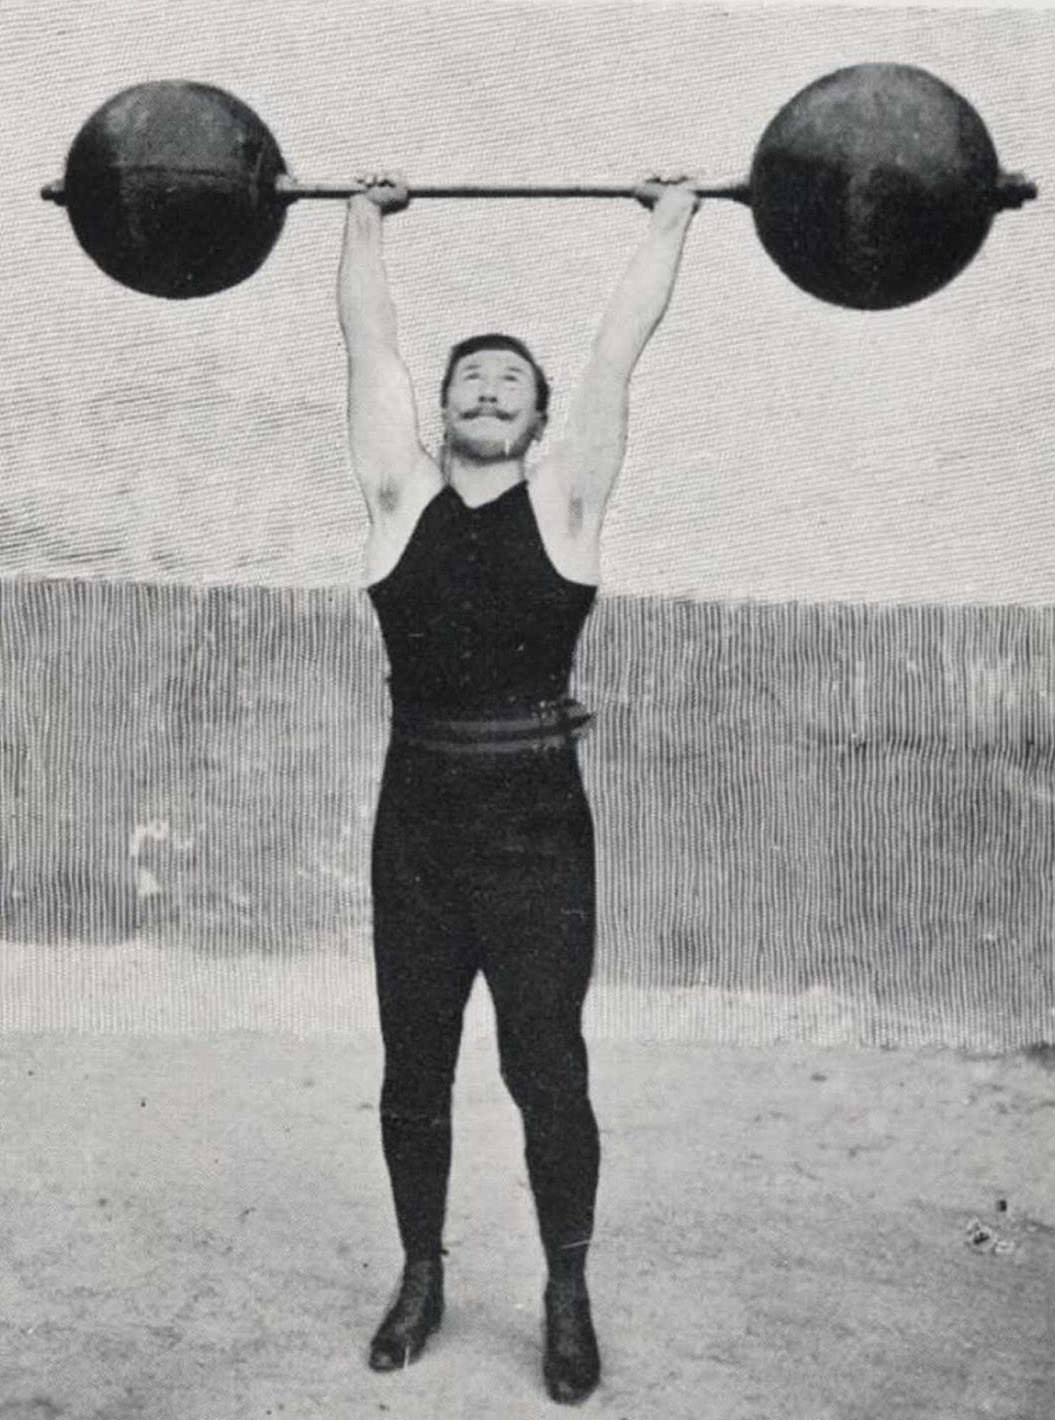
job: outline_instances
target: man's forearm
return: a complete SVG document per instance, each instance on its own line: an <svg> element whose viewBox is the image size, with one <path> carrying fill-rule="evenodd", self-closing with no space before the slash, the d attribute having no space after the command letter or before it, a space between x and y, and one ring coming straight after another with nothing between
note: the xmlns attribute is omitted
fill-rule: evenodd
<svg viewBox="0 0 1055 1420"><path fill-rule="evenodd" d="M358 198L349 204L338 278L338 302L340 322L349 354L353 357L359 350L380 344L395 351L397 347L397 321L382 255L382 215L373 203L364 198Z"/></svg>
<svg viewBox="0 0 1055 1420"><path fill-rule="evenodd" d="M667 308L678 272L685 240L694 210L689 200L672 205L662 198L654 210L649 231L634 255L611 297L595 339L595 353L607 362L630 373Z"/></svg>

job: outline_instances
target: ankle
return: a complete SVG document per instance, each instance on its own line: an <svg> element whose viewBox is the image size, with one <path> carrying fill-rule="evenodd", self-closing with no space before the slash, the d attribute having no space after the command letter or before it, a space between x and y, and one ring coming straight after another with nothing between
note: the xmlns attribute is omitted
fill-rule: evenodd
<svg viewBox="0 0 1055 1420"><path fill-rule="evenodd" d="M440 1252L417 1255L406 1255L404 1259L404 1271L421 1272L435 1270L442 1270L444 1255Z"/></svg>
<svg viewBox="0 0 1055 1420"><path fill-rule="evenodd" d="M549 1287L559 1293L585 1293L586 1289L585 1273L588 1247L588 1243L582 1242L546 1249L546 1253Z"/></svg>
<svg viewBox="0 0 1055 1420"><path fill-rule="evenodd" d="M429 1289L443 1284L443 1263L441 1255L431 1255L426 1257L406 1258L402 1276L402 1286L414 1290Z"/></svg>
<svg viewBox="0 0 1055 1420"><path fill-rule="evenodd" d="M564 1280L556 1284L551 1279L547 1284L544 1295L544 1300L548 1311L558 1313L574 1311L584 1303L588 1306L590 1301L588 1288L584 1279L570 1281Z"/></svg>

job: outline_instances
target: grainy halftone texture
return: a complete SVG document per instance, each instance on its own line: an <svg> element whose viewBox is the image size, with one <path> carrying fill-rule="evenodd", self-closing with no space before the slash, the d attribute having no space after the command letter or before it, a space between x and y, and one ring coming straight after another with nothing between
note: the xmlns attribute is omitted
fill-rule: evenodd
<svg viewBox="0 0 1055 1420"><path fill-rule="evenodd" d="M753 1034L735 1015L744 999L786 1001L818 992L873 1012L885 1039L1013 1046L1053 1038L1055 912L1055 608L694 603L605 597L587 625L575 688L598 715L582 759L599 831L600 917L598 981L613 987L599 1008L608 1033L636 1035L651 993L677 1002L662 1030L688 1038L712 1025L716 999L726 1001L724 1039ZM192 953L199 979L241 960L247 988L261 956L294 973L324 949L367 967L370 935L368 843L387 730L383 651L368 601L354 590L160 587L129 582L0 582L0 935L10 943L142 945ZM366 969L340 1017L348 1028L374 1025ZM50 991L74 990L66 951Z"/></svg>
<svg viewBox="0 0 1055 1420"><path fill-rule="evenodd" d="M128 84L168 76L217 84L238 95L268 124L298 177L326 182L394 166L417 182L634 180L649 171L682 169L715 180L744 177L764 127L800 87L843 65L879 60L921 65L959 90L985 121L1003 163L1037 180L1042 196L1022 212L1001 214L979 257L947 288L912 308L869 316L823 304L795 288L764 253L746 207L708 203L695 220L672 305L634 376L628 458L605 520L603 582L610 591L710 600L1055 603L1050 426L1055 205L1051 200L1051 135L1055 128L1055 12L839 6L786 7L571 0L357 0L357 4L96 0L4 0L0 65L3 375L0 385L0 560L4 575L327 586L353 580L366 520L346 459L345 366L333 300L343 217L340 203L301 204L260 273L207 301L168 302L137 295L106 279L81 250L63 213L38 198L40 184L59 178L74 133L95 108ZM427 446L440 438L436 395L448 345L478 330L507 329L528 340L554 381L552 436L557 437L602 310L648 223L634 202L420 202L386 224L385 256Z"/></svg>

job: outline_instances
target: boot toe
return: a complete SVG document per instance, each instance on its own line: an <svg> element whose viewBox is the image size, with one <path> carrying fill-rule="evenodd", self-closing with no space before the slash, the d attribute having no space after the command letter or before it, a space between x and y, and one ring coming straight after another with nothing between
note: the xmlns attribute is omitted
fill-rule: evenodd
<svg viewBox="0 0 1055 1420"><path fill-rule="evenodd" d="M439 1324L439 1316L431 1313L408 1319L387 1319L372 1340L369 1356L369 1367L375 1371L384 1372L401 1369L417 1360L424 1349L427 1339Z"/></svg>
<svg viewBox="0 0 1055 1420"><path fill-rule="evenodd" d="M416 1268L405 1275L399 1296L372 1339L367 1363L373 1371L386 1372L401 1369L417 1360L432 1332L438 1328L443 1315L443 1298L441 1274L437 1270Z"/></svg>

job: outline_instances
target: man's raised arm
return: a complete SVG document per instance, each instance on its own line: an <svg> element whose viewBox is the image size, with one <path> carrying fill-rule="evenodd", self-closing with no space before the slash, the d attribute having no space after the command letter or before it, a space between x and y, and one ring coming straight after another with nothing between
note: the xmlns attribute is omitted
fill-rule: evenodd
<svg viewBox="0 0 1055 1420"><path fill-rule="evenodd" d="M641 201L655 201L649 229L612 294L594 339L590 356L573 395L564 434L543 462L556 496L569 495L581 511L599 518L620 469L625 451L630 375L667 308L679 268L686 233L700 201L686 182L642 184Z"/></svg>
<svg viewBox="0 0 1055 1420"><path fill-rule="evenodd" d="M388 179L369 184L369 195L353 197L348 204L338 280L339 319L348 354L348 427L351 458L373 522L395 515L410 488L420 480L435 480L439 474L419 438L416 406L409 375L398 351L396 317L382 257L382 212L406 206L406 188Z"/></svg>

